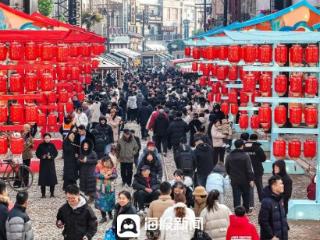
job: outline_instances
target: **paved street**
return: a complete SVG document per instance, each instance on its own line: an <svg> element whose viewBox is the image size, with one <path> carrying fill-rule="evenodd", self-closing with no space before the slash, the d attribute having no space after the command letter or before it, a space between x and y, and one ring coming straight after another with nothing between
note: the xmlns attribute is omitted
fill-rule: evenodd
<svg viewBox="0 0 320 240"><path fill-rule="evenodd" d="M61 232L55 225L55 219L58 208L65 202L65 197L62 188L62 176L63 162L60 156L56 161L56 165L59 183L56 187L56 198L51 198L41 199L40 189L37 185L37 180L38 176L36 174L34 184L30 190L30 199L28 211L33 223L33 228L35 232L36 240L55 240L62 239ZM290 221L289 226L290 224L289 240L299 240L303 239L308 240L318 240L320 235L319 222L313 221ZM308 176L301 175L303 176L292 176L293 182L293 198L306 198L306 187L309 182ZM166 169L170 178L175 168L172 153L170 152L165 160ZM111 222L106 223L108 224L99 225L98 229L98 233L94 239L103 239L104 232L110 226ZM253 216L249 218L257 225L257 217L260 205L257 203ZM231 190L229 190L226 197L226 203L232 210L232 199ZM121 184L120 176L117 180L117 191L121 190L120 184ZM265 175L264 180L265 185L270 175ZM14 199L14 193L10 192L12 199ZM101 214L95 210L99 219ZM129 126L138 130L135 125ZM140 239L144 239L143 235Z"/></svg>

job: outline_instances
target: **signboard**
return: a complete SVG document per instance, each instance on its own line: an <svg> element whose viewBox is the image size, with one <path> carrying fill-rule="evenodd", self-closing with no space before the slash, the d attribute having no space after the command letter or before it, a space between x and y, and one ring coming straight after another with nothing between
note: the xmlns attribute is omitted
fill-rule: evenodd
<svg viewBox="0 0 320 240"><path fill-rule="evenodd" d="M131 25L135 25L136 23L136 0L130 0L130 23Z"/></svg>

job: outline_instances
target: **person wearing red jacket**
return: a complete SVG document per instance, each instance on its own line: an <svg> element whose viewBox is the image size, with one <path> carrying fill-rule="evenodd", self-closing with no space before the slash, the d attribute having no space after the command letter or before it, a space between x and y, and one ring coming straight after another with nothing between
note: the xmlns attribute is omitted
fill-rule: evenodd
<svg viewBox="0 0 320 240"><path fill-rule="evenodd" d="M248 218L245 214L245 208L241 206L239 206L235 208L235 215L230 215L230 224L227 230L226 240L235 240L239 239L244 240L260 240L259 236L255 227L252 223L250 223Z"/></svg>

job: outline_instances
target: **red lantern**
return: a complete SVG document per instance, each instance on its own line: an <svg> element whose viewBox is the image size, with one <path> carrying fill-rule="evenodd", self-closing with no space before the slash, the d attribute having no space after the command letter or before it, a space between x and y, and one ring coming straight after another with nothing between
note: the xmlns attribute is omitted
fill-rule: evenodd
<svg viewBox="0 0 320 240"><path fill-rule="evenodd" d="M55 91L50 91L52 92L47 93L47 99L48 103L55 103L57 100L57 95Z"/></svg>
<svg viewBox="0 0 320 240"><path fill-rule="evenodd" d="M24 109L22 105L18 104L12 104L10 107L10 119L12 123L17 124L23 124L24 120Z"/></svg>
<svg viewBox="0 0 320 240"><path fill-rule="evenodd" d="M37 125L43 127L41 126L46 126L47 120L46 114L42 113L40 113L39 112L38 117Z"/></svg>
<svg viewBox="0 0 320 240"><path fill-rule="evenodd" d="M72 66L71 69L71 80L79 80L80 72L79 67L76 66Z"/></svg>
<svg viewBox="0 0 320 240"><path fill-rule="evenodd" d="M79 92L83 91L83 87L82 83L76 82L78 83L76 83L73 85L74 89L74 91Z"/></svg>
<svg viewBox="0 0 320 240"><path fill-rule="evenodd" d="M279 96L284 96L287 91L287 76L283 74L279 74L275 79L275 90Z"/></svg>
<svg viewBox="0 0 320 240"><path fill-rule="evenodd" d="M7 91L7 76L5 75L0 75L0 93L6 93Z"/></svg>
<svg viewBox="0 0 320 240"><path fill-rule="evenodd" d="M12 153L13 154L17 155L22 154L22 153L24 149L24 142L23 138L19 137L12 137L10 140L10 149Z"/></svg>
<svg viewBox="0 0 320 240"><path fill-rule="evenodd" d="M189 57L191 54L191 48L189 47L185 47L184 52L186 57Z"/></svg>
<svg viewBox="0 0 320 240"><path fill-rule="evenodd" d="M85 96L84 92L81 92L77 94L78 100L81 102L83 102L85 98Z"/></svg>
<svg viewBox="0 0 320 240"><path fill-rule="evenodd" d="M211 85L211 92L214 94L219 93L219 84L217 82L213 82Z"/></svg>
<svg viewBox="0 0 320 240"><path fill-rule="evenodd" d="M223 95L227 95L228 93L228 89L226 85L227 84L222 84L221 87L221 94Z"/></svg>
<svg viewBox="0 0 320 240"><path fill-rule="evenodd" d="M309 106L305 108L304 116L306 125L309 127L315 127L317 125L318 121L318 111L316 107L312 106Z"/></svg>
<svg viewBox="0 0 320 240"><path fill-rule="evenodd" d="M85 74L91 74L92 72L92 68L90 63L85 63L83 66L83 70Z"/></svg>
<svg viewBox="0 0 320 240"><path fill-rule="evenodd" d="M210 60L214 60L215 59L215 55L214 48L213 46L209 46L209 48L208 46L206 50L207 52L207 59Z"/></svg>
<svg viewBox="0 0 320 240"><path fill-rule="evenodd" d="M69 95L67 91L63 90L59 92L59 102L62 103L66 103L68 101L69 97Z"/></svg>
<svg viewBox="0 0 320 240"><path fill-rule="evenodd" d="M229 104L227 102L223 102L221 105L221 110L224 114L226 117L229 113Z"/></svg>
<svg viewBox="0 0 320 240"><path fill-rule="evenodd" d="M0 105L0 123L2 124L6 122L7 122L8 113L8 109L6 105Z"/></svg>
<svg viewBox="0 0 320 240"><path fill-rule="evenodd" d="M194 72L198 72L198 63L196 62L192 62L192 71Z"/></svg>
<svg viewBox="0 0 320 240"><path fill-rule="evenodd" d="M247 129L249 125L249 118L247 114L241 114L239 118L239 125L240 129Z"/></svg>
<svg viewBox="0 0 320 240"><path fill-rule="evenodd" d="M51 61L53 59L54 55L54 46L52 44L48 43L44 43L42 46L41 55L41 59L44 61Z"/></svg>
<svg viewBox="0 0 320 240"><path fill-rule="evenodd" d="M253 130L254 128L254 130L259 128L259 124L260 124L259 120L259 116L257 115L252 115L250 119L250 125Z"/></svg>
<svg viewBox="0 0 320 240"><path fill-rule="evenodd" d="M302 110L301 106L291 106L289 109L289 117L291 124L295 127L299 126L301 124L302 118Z"/></svg>
<svg viewBox="0 0 320 240"><path fill-rule="evenodd" d="M228 97L228 101L229 103L233 103L237 104L238 102L238 94L236 90L232 89L229 91Z"/></svg>
<svg viewBox="0 0 320 240"><path fill-rule="evenodd" d="M261 45L259 48L259 61L263 64L269 64L272 60L272 49L271 45Z"/></svg>
<svg viewBox="0 0 320 240"><path fill-rule="evenodd" d="M218 56L219 60L227 60L228 54L228 47L226 46L219 46L218 49Z"/></svg>
<svg viewBox="0 0 320 240"><path fill-rule="evenodd" d="M314 97L318 92L318 80L315 76L311 75L305 80L305 92L306 96L310 97Z"/></svg>
<svg viewBox="0 0 320 240"><path fill-rule="evenodd" d="M252 45L247 45L245 46L244 47L244 54L243 58L246 64L254 63L256 61L257 57L257 51L256 46Z"/></svg>
<svg viewBox="0 0 320 240"><path fill-rule="evenodd" d="M32 61L37 59L38 56L37 51L37 45L33 42L27 42L25 46L25 56L26 60Z"/></svg>
<svg viewBox="0 0 320 240"><path fill-rule="evenodd" d="M307 139L304 143L303 146L304 152L304 156L305 158L309 158L311 159L315 157L316 156L316 152L317 146L316 141L315 141L311 139Z"/></svg>
<svg viewBox="0 0 320 240"><path fill-rule="evenodd" d="M47 105L39 105L38 108L40 111L42 113L46 115L48 113L48 109Z"/></svg>
<svg viewBox="0 0 320 240"><path fill-rule="evenodd" d="M59 120L59 124L63 124L64 120L64 113L63 112L59 112L58 116Z"/></svg>
<svg viewBox="0 0 320 240"><path fill-rule="evenodd" d="M270 123L271 121L271 117L272 113L271 112L271 108L268 106L261 106L260 108L259 106L258 114L260 123Z"/></svg>
<svg viewBox="0 0 320 240"><path fill-rule="evenodd" d="M245 104L247 104L249 101L249 97L246 92L242 91L240 91L240 103Z"/></svg>
<svg viewBox="0 0 320 240"><path fill-rule="evenodd" d="M8 148L8 142L6 137L4 136L0 136L0 155L4 155L7 154Z"/></svg>
<svg viewBox="0 0 320 240"><path fill-rule="evenodd" d="M299 158L301 154L301 143L298 139L294 139L290 141L289 140L288 149L288 154L290 158Z"/></svg>
<svg viewBox="0 0 320 240"><path fill-rule="evenodd" d="M301 45L296 44L294 45L290 48L290 62L295 65L297 64L299 64L297 65L302 64L303 58L303 49Z"/></svg>
<svg viewBox="0 0 320 240"><path fill-rule="evenodd" d="M250 73L249 73L245 75L243 81L242 80L243 84L243 91L246 92L251 93L255 91L256 87L256 79L254 75Z"/></svg>
<svg viewBox="0 0 320 240"><path fill-rule="evenodd" d="M78 57L79 55L79 50L78 52L79 45L77 44L73 44L69 45L69 53L71 57ZM94 55L98 55L100 54L96 54Z"/></svg>
<svg viewBox="0 0 320 240"><path fill-rule="evenodd" d="M58 65L57 68L58 81L65 80L67 79L68 71L67 72L67 67L64 65Z"/></svg>
<svg viewBox="0 0 320 240"><path fill-rule="evenodd" d="M233 65L229 67L228 74L228 78L231 82L232 81L238 80L238 66L234 65Z"/></svg>
<svg viewBox="0 0 320 240"><path fill-rule="evenodd" d="M208 64L205 64L203 70L202 71L204 76L209 76L210 71L209 70Z"/></svg>
<svg viewBox="0 0 320 240"><path fill-rule="evenodd" d="M60 113L64 113L64 108L65 104L60 102L57 104L57 111Z"/></svg>
<svg viewBox="0 0 320 240"><path fill-rule="evenodd" d="M82 55L82 56L87 57L89 57L91 54L91 45L87 43L85 43L81 45L79 49L82 51L80 51Z"/></svg>
<svg viewBox="0 0 320 240"><path fill-rule="evenodd" d="M237 45L231 45L230 47L229 45L228 54L228 59L230 63L238 63L241 59L241 47Z"/></svg>
<svg viewBox="0 0 320 240"><path fill-rule="evenodd" d="M104 45L96 43L92 44L92 51L93 55L97 56L101 54L105 51L105 49ZM190 57L190 54L189 55Z"/></svg>
<svg viewBox="0 0 320 240"><path fill-rule="evenodd" d="M6 44L4 43L0 43L0 61L2 61L6 60L7 56L8 49L7 48Z"/></svg>
<svg viewBox="0 0 320 240"><path fill-rule="evenodd" d="M24 122L28 123L33 124L31 123L36 123L38 120L38 109L36 105L30 105L28 106L29 105L25 106L25 115L26 121Z"/></svg>
<svg viewBox="0 0 320 240"><path fill-rule="evenodd" d="M230 109L232 115L237 115L238 111L238 105L236 104L231 104Z"/></svg>
<svg viewBox="0 0 320 240"><path fill-rule="evenodd" d="M74 106L72 102L67 102L66 105L66 112L68 113L72 113L74 110Z"/></svg>
<svg viewBox="0 0 320 240"><path fill-rule="evenodd" d="M51 91L53 90L55 86L52 74L48 73L43 73L41 77L40 84L40 88L41 86L42 91Z"/></svg>
<svg viewBox="0 0 320 240"><path fill-rule="evenodd" d="M274 112L274 120L275 122L278 126L282 126L286 123L287 119L287 110L285 106L283 105L278 105L280 106L276 106Z"/></svg>
<svg viewBox="0 0 320 240"><path fill-rule="evenodd" d="M57 124L57 118L55 114L51 113L48 115L48 119L46 120L48 120L48 124L46 125L53 127L51 126L56 126Z"/></svg>
<svg viewBox="0 0 320 240"><path fill-rule="evenodd" d="M209 102L213 102L214 98L214 96L212 92L209 92L207 95L207 99Z"/></svg>
<svg viewBox="0 0 320 240"><path fill-rule="evenodd" d="M23 83L23 79L21 75L17 73L13 74L11 74L10 79L10 91L16 93L22 93L24 88Z"/></svg>
<svg viewBox="0 0 320 240"><path fill-rule="evenodd" d="M254 103L255 103L255 98L260 96L260 92L257 90L253 92L251 96L251 102Z"/></svg>
<svg viewBox="0 0 320 240"><path fill-rule="evenodd" d="M36 74L31 72L29 73L27 73L25 77L25 86L26 92L32 92L37 91L38 85L38 78Z"/></svg>
<svg viewBox="0 0 320 240"><path fill-rule="evenodd" d="M198 60L199 58L200 60L200 49L197 47L193 47L192 52L192 54L193 58Z"/></svg>
<svg viewBox="0 0 320 240"><path fill-rule="evenodd" d="M205 76L203 76L199 78L199 84L201 87L205 87L207 84L207 77Z"/></svg>
<svg viewBox="0 0 320 240"><path fill-rule="evenodd" d="M69 54L69 50L67 45L65 44L58 44L57 49L57 61L60 62L66 62L68 58Z"/></svg>
<svg viewBox="0 0 320 240"><path fill-rule="evenodd" d="M289 89L291 94L292 92L292 95L296 97L301 95L302 94L302 90L303 80L301 75L298 75L294 74L296 75L291 75L290 78L290 84Z"/></svg>
<svg viewBox="0 0 320 240"><path fill-rule="evenodd" d="M279 44L275 49L275 59L276 63L280 66L282 66L286 64L288 59L288 50L286 46L287 45Z"/></svg>
<svg viewBox="0 0 320 240"><path fill-rule="evenodd" d="M274 155L276 159L284 159L286 155L286 142L282 139L278 139L273 142L273 155Z"/></svg>
<svg viewBox="0 0 320 240"><path fill-rule="evenodd" d="M100 64L99 60L92 60L91 63L93 69L97 69L99 66L99 62Z"/></svg>
<svg viewBox="0 0 320 240"><path fill-rule="evenodd" d="M217 69L216 76L218 80L222 80L222 81L226 80L228 73L228 66L217 66Z"/></svg>
<svg viewBox="0 0 320 240"><path fill-rule="evenodd" d="M271 76L268 74L265 73L261 75L260 80L260 91L262 96L268 96L269 92L271 92L272 80Z"/></svg>
<svg viewBox="0 0 320 240"><path fill-rule="evenodd" d="M23 52L23 47L21 43L17 42L12 42L10 45L9 51L9 55L10 59L15 61L22 60L23 54L24 50Z"/></svg>
<svg viewBox="0 0 320 240"><path fill-rule="evenodd" d="M307 62L310 66L315 65L318 63L319 59L319 51L318 47L314 44L311 44L307 46L305 50L305 58L306 64Z"/></svg>
<svg viewBox="0 0 320 240"><path fill-rule="evenodd" d="M221 93L217 93L216 95L215 93L215 99L213 100L217 103L220 103L222 98L221 97Z"/></svg>

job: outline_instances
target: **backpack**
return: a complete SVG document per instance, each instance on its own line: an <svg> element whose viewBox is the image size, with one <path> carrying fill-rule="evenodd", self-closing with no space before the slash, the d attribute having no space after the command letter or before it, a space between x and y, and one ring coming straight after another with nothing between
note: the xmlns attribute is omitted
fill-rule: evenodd
<svg viewBox="0 0 320 240"><path fill-rule="evenodd" d="M180 149L182 150L179 155L180 157L180 162L181 170L183 170L183 172L190 172L194 171L194 162L193 153L190 147L188 146L187 145L187 149ZM185 146L181 147L184 148L184 147Z"/></svg>
<svg viewBox="0 0 320 240"><path fill-rule="evenodd" d="M212 238L205 232L199 229L196 229L193 237L191 240L212 240Z"/></svg>

